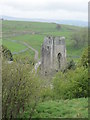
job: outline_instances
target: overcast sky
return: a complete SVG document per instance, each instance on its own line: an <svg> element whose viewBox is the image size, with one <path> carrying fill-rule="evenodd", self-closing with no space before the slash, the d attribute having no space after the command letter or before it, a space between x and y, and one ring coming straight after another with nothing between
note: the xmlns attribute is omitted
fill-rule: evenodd
<svg viewBox="0 0 90 120"><path fill-rule="evenodd" d="M78 20L87 21L88 19L88 0L0 0L0 15L11 16L11 17L28 18L37 18L48 19L63 20L63 19L66 20Z"/></svg>

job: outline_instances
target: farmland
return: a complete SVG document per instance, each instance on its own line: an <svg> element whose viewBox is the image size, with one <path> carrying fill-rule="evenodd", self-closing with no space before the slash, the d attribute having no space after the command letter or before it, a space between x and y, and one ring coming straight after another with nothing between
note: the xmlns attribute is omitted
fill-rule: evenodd
<svg viewBox="0 0 90 120"><path fill-rule="evenodd" d="M79 58L84 48L83 47L78 49L74 49L73 46L73 40L72 42L71 37L72 33L73 33L80 30L80 29L84 29L83 28L74 26L65 25L61 25L61 26L60 30L57 30L56 26L58 26L54 23L45 23L33 22L29 22L13 21L3 21L3 43L7 48L11 50L11 52L15 52L16 50L16 52L22 50L26 48L24 45L17 43L13 42L13 40L22 41L24 41L31 45L31 46L37 50L38 50L39 54L39 58L40 56L41 46L43 42L45 36L51 35L54 36L65 36L66 40L66 46L67 52L67 56L73 56L74 59L76 59L78 55Z"/></svg>

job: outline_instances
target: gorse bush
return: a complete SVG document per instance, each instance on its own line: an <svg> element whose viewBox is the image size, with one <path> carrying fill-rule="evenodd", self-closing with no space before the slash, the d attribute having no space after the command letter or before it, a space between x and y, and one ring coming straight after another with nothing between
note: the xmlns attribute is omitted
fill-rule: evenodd
<svg viewBox="0 0 90 120"><path fill-rule="evenodd" d="M28 64L21 64L13 62L14 63L8 64L6 63L8 62L3 62L2 74L3 86L3 94L2 98L3 102L2 108L3 114L3 118L23 118L25 114L26 110L26 106L30 105L29 106L31 107L29 111L30 112L28 117L30 118L32 115L34 111L35 107L39 100L40 89L39 80L36 78L34 76L32 72L32 66L31 66Z"/></svg>

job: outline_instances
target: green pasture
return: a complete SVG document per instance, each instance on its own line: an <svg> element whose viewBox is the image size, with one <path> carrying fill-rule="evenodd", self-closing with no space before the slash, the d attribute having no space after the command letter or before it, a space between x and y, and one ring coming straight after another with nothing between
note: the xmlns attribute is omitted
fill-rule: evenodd
<svg viewBox="0 0 90 120"><path fill-rule="evenodd" d="M45 36L46 35L24 35L15 37L11 38L14 39L18 41L25 41L26 42L31 46L37 50L38 50L40 56L41 47ZM68 38L69 34L69 32L66 39L66 43L67 55L70 56L81 56L81 52L82 53L84 48L80 48L76 49L73 47L73 41L72 40Z"/></svg>
<svg viewBox="0 0 90 120"><path fill-rule="evenodd" d="M47 32L47 30L50 31L55 31L56 29L55 30L56 24L43 23L37 22L31 22L17 21L3 21L3 31L7 32L8 31L12 31L13 28L13 31L26 31L24 30L28 31L41 32L42 33L43 32Z"/></svg>
<svg viewBox="0 0 90 120"><path fill-rule="evenodd" d="M17 31L22 31L26 30L26 31L30 30L31 31L43 33L46 32L53 32L58 31L56 28L56 23L52 23L38 22L32 22L18 21L4 21L2 22L3 24L3 31L6 32L12 31L10 32ZM76 31L76 30L81 28L79 27L68 25L61 25L61 31Z"/></svg>
<svg viewBox="0 0 90 120"><path fill-rule="evenodd" d="M44 39L44 35L32 35L26 34L28 35L24 35L11 38L18 41L22 41L26 42L31 46L37 50L38 50L39 54L40 53L41 47L42 44Z"/></svg>
<svg viewBox="0 0 90 120"><path fill-rule="evenodd" d="M26 49L26 46L23 45L19 43L14 42L10 40L3 40L2 44L3 42L3 46L4 45L12 52L18 52L24 49Z"/></svg>
<svg viewBox="0 0 90 120"><path fill-rule="evenodd" d="M11 41L13 40L22 41L26 42L31 46L37 50L38 50L39 54L39 58L40 57L40 53L42 44L44 40L44 37L49 35L56 36L65 36L66 40L66 44L67 54L69 56L80 56L84 48L76 49L73 47L73 40L72 42L71 37L72 33L81 29L83 28L69 25L61 25L61 26L60 30L57 30L56 26L58 26L54 23L48 23L32 22L16 21L3 21L3 32L6 37L4 38L3 36L3 43L7 48L11 50L11 52L15 52L16 50L16 52L22 50L26 48L27 47L22 44L13 42ZM14 33L17 35L13 36L13 34ZM73 57L73 59L78 59L74 57ZM25 34L22 33L25 32ZM11 35L11 37L8 36Z"/></svg>

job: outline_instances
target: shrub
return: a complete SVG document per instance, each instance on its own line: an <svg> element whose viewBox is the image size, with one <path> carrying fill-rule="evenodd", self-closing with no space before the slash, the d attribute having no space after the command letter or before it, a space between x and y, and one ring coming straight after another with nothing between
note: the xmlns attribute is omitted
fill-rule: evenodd
<svg viewBox="0 0 90 120"><path fill-rule="evenodd" d="M88 69L83 68L85 67L79 67L81 68L77 68L74 70L69 70L65 73L63 74L62 72L58 73L56 77L54 79L54 84L53 82L54 87L53 92L54 90L54 98L63 99L69 99L74 98L87 97L88 95Z"/></svg>
<svg viewBox="0 0 90 120"><path fill-rule="evenodd" d="M62 70L63 73L68 71L66 70L71 70L69 69L74 70L76 69L76 66L74 60L70 60L67 64L67 66L63 69L65 70Z"/></svg>
<svg viewBox="0 0 90 120"><path fill-rule="evenodd" d="M51 86L46 87L42 88L41 97L43 102L44 101L45 101L53 99L53 92Z"/></svg>
<svg viewBox="0 0 90 120"><path fill-rule="evenodd" d="M2 45L2 55L4 59L11 61L13 60L13 56L10 50L6 48L6 47Z"/></svg>
<svg viewBox="0 0 90 120"><path fill-rule="evenodd" d="M87 68L88 66L88 61L89 63L88 59L89 61L88 56L89 58L88 53L88 48L86 48L83 53L80 60L81 66L83 66Z"/></svg>
<svg viewBox="0 0 90 120"><path fill-rule="evenodd" d="M3 65L2 72L3 88L3 94L2 98L3 102L2 108L3 114L3 118L23 118L25 114L24 114L26 111L26 106L30 105L29 106L32 108L29 108L29 113L30 111L29 115L31 115L28 117L31 117L34 111L35 107L39 100L39 96L40 90L39 82L37 78L35 78L32 72L32 66L31 66L28 64L21 64L13 62L14 63L8 64L6 63L8 62L4 62Z"/></svg>

